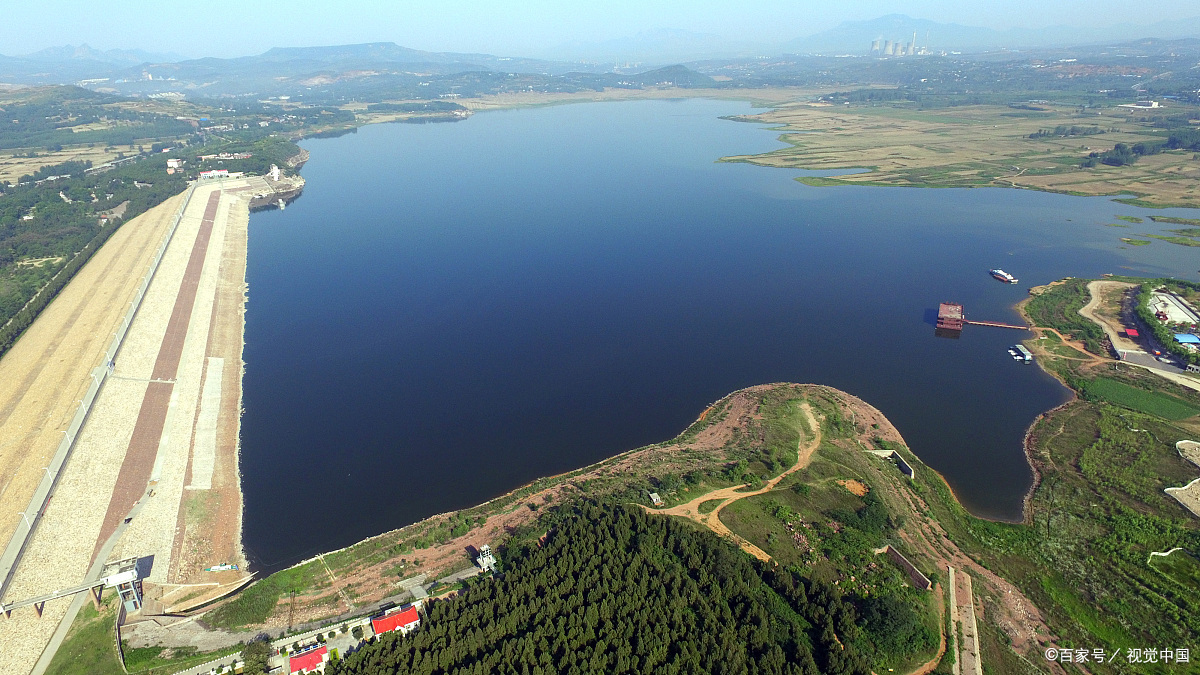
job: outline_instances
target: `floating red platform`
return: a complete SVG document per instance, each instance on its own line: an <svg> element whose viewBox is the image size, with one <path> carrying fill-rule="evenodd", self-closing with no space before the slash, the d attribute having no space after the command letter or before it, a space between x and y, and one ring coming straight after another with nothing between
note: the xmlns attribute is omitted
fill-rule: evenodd
<svg viewBox="0 0 1200 675"><path fill-rule="evenodd" d="M954 303L941 303L939 306L938 319L936 325L938 329L951 330L962 330L964 323L963 305Z"/></svg>

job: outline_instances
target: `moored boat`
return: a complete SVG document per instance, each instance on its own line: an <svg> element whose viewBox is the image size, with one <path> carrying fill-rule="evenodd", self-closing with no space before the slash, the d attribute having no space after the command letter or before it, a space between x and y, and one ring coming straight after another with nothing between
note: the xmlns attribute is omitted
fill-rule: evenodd
<svg viewBox="0 0 1200 675"><path fill-rule="evenodd" d="M1006 283L1015 284L1018 280L1012 275L998 268L990 270L990 274L995 278Z"/></svg>

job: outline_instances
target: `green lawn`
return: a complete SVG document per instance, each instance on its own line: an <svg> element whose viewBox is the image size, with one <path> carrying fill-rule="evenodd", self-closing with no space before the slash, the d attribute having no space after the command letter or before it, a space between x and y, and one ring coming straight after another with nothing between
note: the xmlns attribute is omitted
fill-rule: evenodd
<svg viewBox="0 0 1200 675"><path fill-rule="evenodd" d="M1185 401L1168 395L1145 390L1108 378L1098 378L1084 384L1084 392L1090 398L1103 400L1128 408L1174 421L1185 419L1200 414L1200 409Z"/></svg>
<svg viewBox="0 0 1200 675"><path fill-rule="evenodd" d="M97 612L90 602L84 605L62 645L58 650L46 671L47 675L125 675L116 654L114 630L115 626L115 595L109 595L103 603L101 612Z"/></svg>
<svg viewBox="0 0 1200 675"><path fill-rule="evenodd" d="M101 611L97 612L89 601L83 606L66 638L46 670L47 675L119 675L145 673L166 673L175 672L241 651L240 645L212 652L200 652L194 647L170 649L159 647L134 649L124 645L126 663L123 669L116 651L114 633L116 610L116 596L110 592L104 600Z"/></svg>

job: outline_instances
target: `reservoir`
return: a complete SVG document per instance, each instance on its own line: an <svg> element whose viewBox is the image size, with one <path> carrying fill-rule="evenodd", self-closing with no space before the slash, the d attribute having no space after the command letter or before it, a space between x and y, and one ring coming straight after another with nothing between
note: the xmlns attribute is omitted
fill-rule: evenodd
<svg viewBox="0 0 1200 675"><path fill-rule="evenodd" d="M755 112L747 102L684 100L584 104L483 113L454 124L378 124L338 138L309 140L305 194L286 209L251 216L241 466L245 504L243 537L248 556L266 571L445 511L472 506L534 480L677 435L712 401L747 385L784 381L828 384L864 398L892 419L918 456L945 476L964 505L979 516L1016 521L1031 479L1021 442L1036 415L1067 400L1069 392L1035 366L1018 365L1006 350L1027 332L969 325L957 341L933 336L938 303L962 303L969 318L1020 323L1013 308L1030 287L1064 277L1116 273L1196 279L1200 251L1159 241L1126 249L1119 239L1135 230L1105 227L1118 214L1145 215L1144 211L1111 201L1008 189L813 188L793 180L809 172L718 162L721 157L780 148L775 130L720 117ZM996 282L987 271L1000 266L1020 279L1016 286ZM1147 221L1138 232L1163 229Z"/></svg>

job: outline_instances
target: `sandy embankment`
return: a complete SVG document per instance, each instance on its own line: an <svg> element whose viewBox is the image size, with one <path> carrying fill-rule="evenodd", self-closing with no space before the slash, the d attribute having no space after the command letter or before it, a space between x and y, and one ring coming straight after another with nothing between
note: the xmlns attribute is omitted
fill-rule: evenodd
<svg viewBox="0 0 1200 675"><path fill-rule="evenodd" d="M1174 498L1194 515L1200 518L1200 477L1183 486L1166 488L1165 492ZM1189 440L1181 440L1176 443L1176 447L1181 457L1200 467L1200 443Z"/></svg>
<svg viewBox="0 0 1200 675"><path fill-rule="evenodd" d="M65 287L0 362L0 466L0 540L6 545L23 520L19 513L25 510L91 379L91 370L98 366L182 200L177 196L123 225ZM10 600L80 582L96 537L89 542L74 526L87 530L89 517L95 512L86 505L97 494L105 495L106 472L112 470L112 447L78 453L68 462L31 549L29 561L22 564L6 597ZM47 604L45 618L38 621L31 610L13 612L12 620L0 621L0 672L27 673L67 606L65 600ZM56 555L37 560L37 549ZM114 387L111 405L117 405L119 389Z"/></svg>
<svg viewBox="0 0 1200 675"><path fill-rule="evenodd" d="M163 257L106 384L99 394L5 599L9 602L81 583L98 550L137 499L145 503L107 559L153 556L153 568L145 586L149 612L164 609L158 599L180 583L191 584L166 600L194 602L242 579L244 572L204 573L201 568L222 563L244 564L240 548L241 497L236 458L240 412L248 202L262 179L245 179L198 187ZM0 523L10 535L18 521L5 517L25 508L48 459L124 314L181 200L176 198L123 226L69 285L0 364L0 381L22 383L0 393L0 467L13 465L20 480L0 491ZM30 609L16 610L11 621L0 621L0 671L28 673L68 610L69 598L48 603L40 621Z"/></svg>

